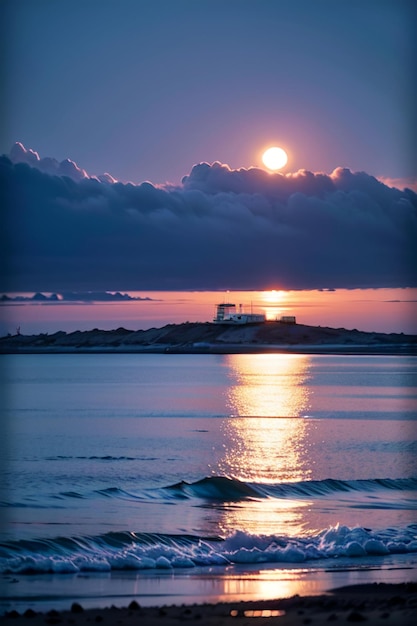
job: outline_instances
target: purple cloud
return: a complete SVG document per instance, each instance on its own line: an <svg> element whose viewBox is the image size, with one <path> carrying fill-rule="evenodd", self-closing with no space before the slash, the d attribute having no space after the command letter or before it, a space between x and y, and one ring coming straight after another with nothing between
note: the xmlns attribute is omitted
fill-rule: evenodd
<svg viewBox="0 0 417 626"><path fill-rule="evenodd" d="M146 182L138 185L115 182L111 176L91 177L72 161L56 162L52 159L41 159L37 153L16 144L9 158L1 157L1 187L4 192L6 257L0 285L1 290L56 291L67 290L218 289L396 287L417 286L417 194L411 190L389 187L366 173L337 167L330 175L303 171L287 175L271 174L257 168L234 170L220 163L195 165L179 186L158 187Z"/></svg>
<svg viewBox="0 0 417 626"><path fill-rule="evenodd" d="M59 162L55 159L48 157L44 158L40 158L38 153L30 149L26 149L21 142L16 142L13 147L9 155L10 160L14 163L26 163L31 166L36 168L45 173L60 176L66 176L76 181L79 181L88 176L86 172L69 159Z"/></svg>

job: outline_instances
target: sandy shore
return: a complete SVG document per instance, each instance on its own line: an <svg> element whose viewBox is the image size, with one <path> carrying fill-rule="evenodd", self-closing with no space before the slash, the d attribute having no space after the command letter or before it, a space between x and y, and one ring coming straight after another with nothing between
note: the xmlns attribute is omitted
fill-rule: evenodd
<svg viewBox="0 0 417 626"><path fill-rule="evenodd" d="M144 626L172 626L181 622L197 623L203 626L252 625L258 623L285 626L310 624L366 622L370 625L382 624L387 625L407 626L416 623L417 613L417 582L415 583L393 584L380 583L350 586L332 590L322 595L285 598L265 601L153 607L141 607L136 601L132 601L127 608L112 607L101 609L84 609L79 603L74 603L69 611L40 613L29 609L21 614L15 611L11 611L0 617L0 623L17 625L72 624L79 626L93 623L116 624L123 626L139 625Z"/></svg>

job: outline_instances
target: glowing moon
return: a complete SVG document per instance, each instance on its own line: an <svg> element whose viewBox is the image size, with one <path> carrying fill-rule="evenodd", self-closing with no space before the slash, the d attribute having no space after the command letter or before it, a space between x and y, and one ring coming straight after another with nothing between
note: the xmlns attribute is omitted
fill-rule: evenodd
<svg viewBox="0 0 417 626"><path fill-rule="evenodd" d="M262 156L262 160L264 164L268 169L273 170L278 170L284 167L288 160L287 153L282 148L278 147L271 147L264 152Z"/></svg>

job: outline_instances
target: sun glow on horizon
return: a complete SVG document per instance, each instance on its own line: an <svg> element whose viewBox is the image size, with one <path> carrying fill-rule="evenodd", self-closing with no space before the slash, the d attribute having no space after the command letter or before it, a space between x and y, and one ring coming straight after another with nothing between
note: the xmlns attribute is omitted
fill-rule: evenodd
<svg viewBox="0 0 417 626"><path fill-rule="evenodd" d="M282 290L278 290L272 289L274 290L265 291L262 293L262 297L265 302L273 304L276 304L283 301L287 295L287 292L286 292Z"/></svg>
<svg viewBox="0 0 417 626"><path fill-rule="evenodd" d="M267 320L276 320L283 315L287 311L288 307L287 299L289 294L285 291L272 289L267 291L260 292L260 296L262 301L260 305L263 312Z"/></svg>

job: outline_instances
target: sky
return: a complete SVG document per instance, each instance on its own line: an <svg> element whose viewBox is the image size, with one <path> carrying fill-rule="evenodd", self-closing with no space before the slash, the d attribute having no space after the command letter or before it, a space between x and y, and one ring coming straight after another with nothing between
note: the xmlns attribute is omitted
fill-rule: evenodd
<svg viewBox="0 0 417 626"><path fill-rule="evenodd" d="M415 3L404 0L151 0L1 0L2 77L7 97L2 101L4 129L0 137L0 178L4 205L0 291L120 290L331 289L416 287L417 208L415 154L414 93ZM273 144L286 149L289 163L278 173L267 172L261 162L262 152Z"/></svg>
<svg viewBox="0 0 417 626"><path fill-rule="evenodd" d="M0 153L7 154L16 140L45 157L70 158L92 175L107 172L122 182L179 183L195 163L219 161L234 169L259 165L263 148L275 143L289 151L288 172L302 169L328 173L341 166L391 180L416 176L412 155L414 135L411 128L415 101L413 90L416 6L411 0L143 0L1 0L4 76L7 96L3 105L7 122L0 143Z"/></svg>

